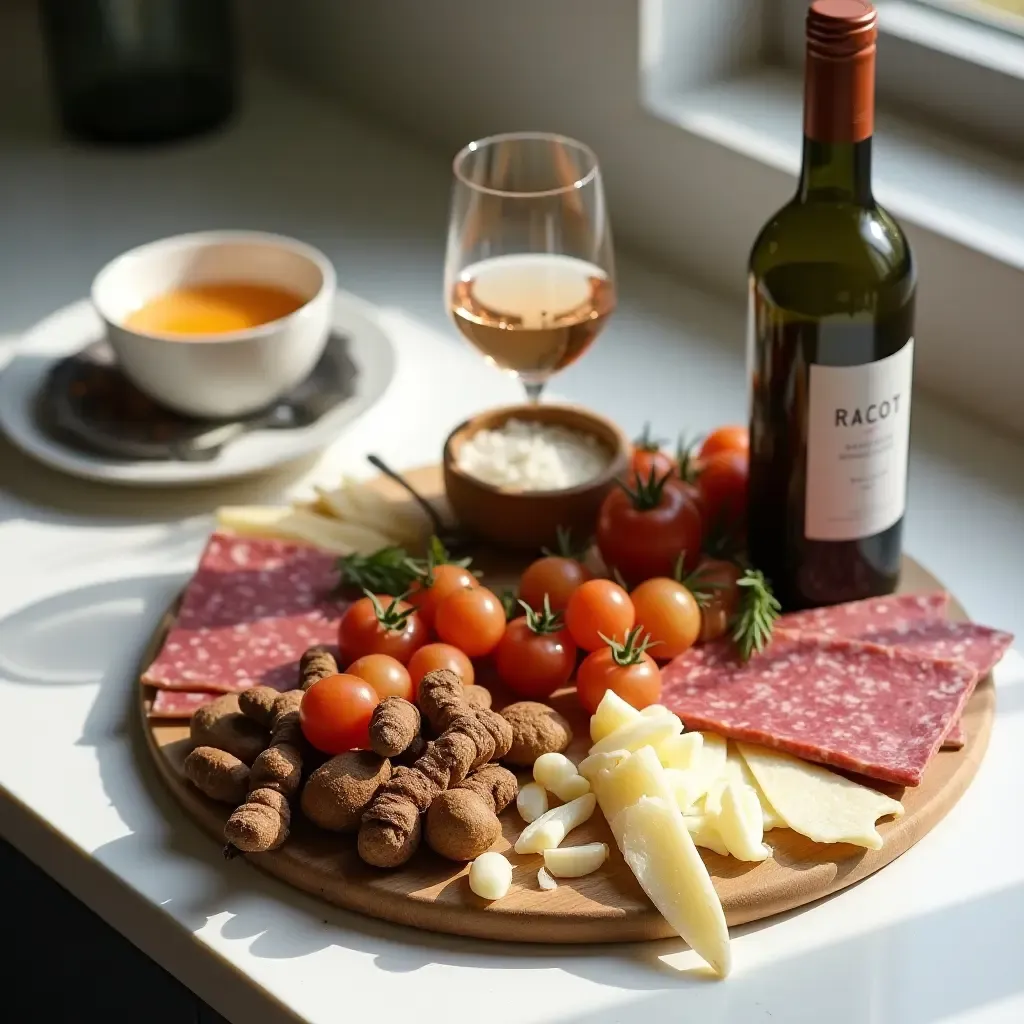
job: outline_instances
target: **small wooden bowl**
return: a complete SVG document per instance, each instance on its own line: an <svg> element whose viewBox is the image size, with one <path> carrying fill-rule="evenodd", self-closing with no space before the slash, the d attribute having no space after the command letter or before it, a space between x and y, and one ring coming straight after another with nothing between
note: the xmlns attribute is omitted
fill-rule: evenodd
<svg viewBox="0 0 1024 1024"><path fill-rule="evenodd" d="M593 533L601 503L614 484L615 478L624 475L628 467L631 449L630 442L616 425L595 413L577 407L544 404L503 407L486 412L463 422L451 432L444 446L443 465L447 500L460 525L478 536L499 546L521 549L535 549L556 544L558 526L570 529L575 537L582 540ZM579 486L553 491L510 491L484 482L464 472L457 464L459 450L466 441L480 430L497 428L510 419L546 422L595 436L609 451L609 464L597 477Z"/></svg>

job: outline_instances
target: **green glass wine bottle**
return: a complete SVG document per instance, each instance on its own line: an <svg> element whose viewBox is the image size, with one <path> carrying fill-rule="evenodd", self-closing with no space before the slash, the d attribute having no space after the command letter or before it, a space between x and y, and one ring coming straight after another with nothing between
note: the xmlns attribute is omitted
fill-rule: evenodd
<svg viewBox="0 0 1024 1024"><path fill-rule="evenodd" d="M913 354L913 321L916 273L909 245L897 222L875 202L870 181L877 12L863 0L815 0L808 10L803 163L797 194L762 229L753 247L749 267L750 488L749 497L750 560L767 575L786 609L813 607L889 593L898 583L906 492Z"/></svg>

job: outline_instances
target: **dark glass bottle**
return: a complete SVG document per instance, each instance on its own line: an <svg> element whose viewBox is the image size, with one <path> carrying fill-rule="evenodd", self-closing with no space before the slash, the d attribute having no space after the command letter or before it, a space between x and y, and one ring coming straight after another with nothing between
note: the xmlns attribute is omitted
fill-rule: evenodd
<svg viewBox="0 0 1024 1024"><path fill-rule="evenodd" d="M41 9L50 69L64 130L77 137L103 143L149 143L175 139L206 131L222 123L232 112L236 93L233 25L229 0L42 0Z"/></svg>
<svg viewBox="0 0 1024 1024"><path fill-rule="evenodd" d="M808 13L803 167L796 196L764 226L753 247L749 265L750 481L750 557L767 574L786 609L837 603L892 592L898 582L906 485L912 367L915 270L908 242L897 223L874 202L871 186L871 136L873 124L876 12L863 0L815 0Z"/></svg>

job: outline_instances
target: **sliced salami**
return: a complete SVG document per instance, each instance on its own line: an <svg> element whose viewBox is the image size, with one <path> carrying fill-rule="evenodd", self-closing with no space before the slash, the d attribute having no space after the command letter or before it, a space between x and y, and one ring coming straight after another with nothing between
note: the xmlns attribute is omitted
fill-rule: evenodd
<svg viewBox="0 0 1024 1024"><path fill-rule="evenodd" d="M779 630L769 647L744 664L731 643L724 640L693 649L664 667L662 701L681 717L689 728L707 729L732 738L779 749L799 757L897 784L917 786L924 770L966 702L975 682L976 671L964 663L931 658L876 644Z"/></svg>
<svg viewBox="0 0 1024 1024"><path fill-rule="evenodd" d="M789 614L779 619L778 627L852 639L866 640L932 657L958 660L966 663L977 671L979 680L990 673L1014 640L1011 634L968 622L954 622L947 619L949 595L941 591L922 594L899 595ZM958 719L951 727L943 746L950 749L961 749L964 743L964 732Z"/></svg>
<svg viewBox="0 0 1024 1024"><path fill-rule="evenodd" d="M286 690L296 685L299 657L309 646L335 642L342 606L329 596L337 581L334 555L318 549L270 539L241 537L220 532L211 536L197 570L186 589L177 618L159 655L142 676L142 682L158 688L188 691L236 692L260 684Z"/></svg>
<svg viewBox="0 0 1024 1024"><path fill-rule="evenodd" d="M874 642L885 643L876 639L876 634L883 633L891 635L915 622L947 619L950 596L942 590L917 594L903 594L869 599L786 614L778 620L778 627L852 639L870 639Z"/></svg>
<svg viewBox="0 0 1024 1024"><path fill-rule="evenodd" d="M157 719L190 718L193 712L198 708L216 700L221 694L207 691L201 692L192 691L158 690L155 695L147 713L147 717Z"/></svg>

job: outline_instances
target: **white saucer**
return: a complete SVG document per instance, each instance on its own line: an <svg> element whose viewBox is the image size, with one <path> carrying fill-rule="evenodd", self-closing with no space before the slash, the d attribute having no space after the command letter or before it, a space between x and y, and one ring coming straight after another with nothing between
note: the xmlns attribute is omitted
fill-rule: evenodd
<svg viewBox="0 0 1024 1024"><path fill-rule="evenodd" d="M348 354L359 370L355 394L308 427L285 430L256 430L228 444L214 460L199 462L115 460L65 447L41 430L32 411L35 398L54 362L103 337L102 323L88 300L79 300L41 321L14 343L15 353L0 374L0 428L17 448L48 466L79 477L127 486L181 486L221 481L262 472L316 452L337 440L343 429L382 398L395 375L396 359L393 341L379 323L373 306L347 293L338 292L333 326L349 339Z"/></svg>

